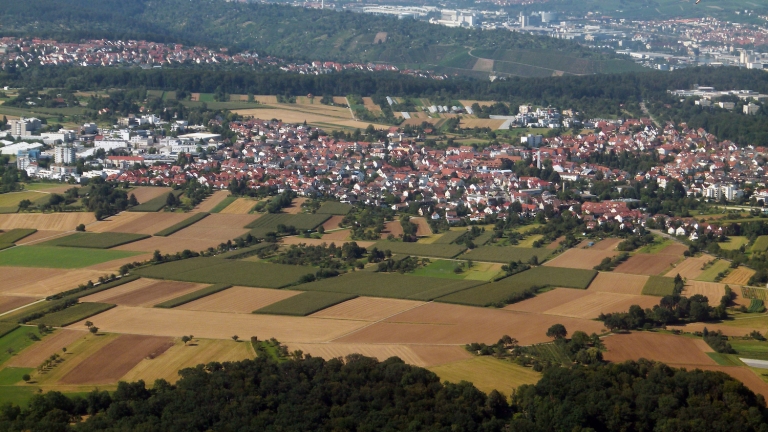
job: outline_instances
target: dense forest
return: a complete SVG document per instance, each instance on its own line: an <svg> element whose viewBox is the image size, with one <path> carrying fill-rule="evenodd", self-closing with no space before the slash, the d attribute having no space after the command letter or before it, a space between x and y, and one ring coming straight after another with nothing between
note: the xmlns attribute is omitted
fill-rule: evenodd
<svg viewBox="0 0 768 432"><path fill-rule="evenodd" d="M297 351L291 360L279 363L266 356L235 363L210 363L181 371L181 378L174 386L160 379L149 389L144 382L120 383L115 393L95 390L88 395L69 398L55 391L34 396L28 407L22 409L9 403L0 406L0 431L61 431L142 430L146 431L269 430L376 431L380 430L483 431L536 431L613 430L636 431L672 430L689 431L764 431L768 422L765 401L739 382L721 372L687 371L644 360L619 364L548 368L538 384L521 386L509 400L496 390L486 395L465 381L458 384L442 383L436 375L425 369L407 365L395 357L382 362L358 355L328 361L306 357Z"/></svg>

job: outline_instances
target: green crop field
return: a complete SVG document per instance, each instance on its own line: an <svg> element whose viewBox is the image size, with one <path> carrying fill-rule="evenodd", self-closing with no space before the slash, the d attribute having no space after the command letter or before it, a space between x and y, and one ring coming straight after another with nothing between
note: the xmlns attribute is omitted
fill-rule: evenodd
<svg viewBox="0 0 768 432"><path fill-rule="evenodd" d="M237 200L237 197L233 196L230 195L225 198L219 203L211 210L211 213L219 213L235 201Z"/></svg>
<svg viewBox="0 0 768 432"><path fill-rule="evenodd" d="M734 339L729 341L731 345L737 352L739 357L761 360L768 360L768 342L752 340L742 340Z"/></svg>
<svg viewBox="0 0 768 432"><path fill-rule="evenodd" d="M471 241L477 246L482 246L489 242L493 237L494 235L493 231L486 231Z"/></svg>
<svg viewBox="0 0 768 432"><path fill-rule="evenodd" d="M38 338L42 337L36 326L21 326L0 338L0 365L6 362L7 360L35 342L27 336L32 333Z"/></svg>
<svg viewBox="0 0 768 432"><path fill-rule="evenodd" d="M95 303L87 303L80 303L60 311L52 313L31 321L32 324L44 323L49 326L62 327L72 324L100 313L115 307L115 304Z"/></svg>
<svg viewBox="0 0 768 432"><path fill-rule="evenodd" d="M231 285L225 284L216 284L187 294L155 305L154 307L161 308L174 308L182 305L216 293L227 289L231 287Z"/></svg>
<svg viewBox="0 0 768 432"><path fill-rule="evenodd" d="M208 216L210 213L197 213L190 217L172 226L158 232L153 235L157 236L168 236L189 226L190 226Z"/></svg>
<svg viewBox="0 0 768 432"><path fill-rule="evenodd" d="M353 206L349 204L331 201L327 201L322 203L320 207L316 212L318 214L344 215L346 215L353 210Z"/></svg>
<svg viewBox="0 0 768 432"><path fill-rule="evenodd" d="M49 246L70 247L83 248L108 249L151 237L149 235L139 234L105 232L107 233L76 233L65 237L54 239L40 245L43 246Z"/></svg>
<svg viewBox="0 0 768 432"><path fill-rule="evenodd" d="M129 257L141 254L141 252L103 250L84 248L66 248L47 246L20 246L0 252L0 266L36 267L53 268L81 268L105 262Z"/></svg>
<svg viewBox="0 0 768 432"><path fill-rule="evenodd" d="M383 251L390 250L393 254L443 258L452 258L465 251L467 246L451 244L429 244L389 241L386 240L377 242L374 246Z"/></svg>
<svg viewBox="0 0 768 432"><path fill-rule="evenodd" d="M15 330L15 329L19 327L19 325L15 323L11 322L0 322L0 338Z"/></svg>
<svg viewBox="0 0 768 432"><path fill-rule="evenodd" d="M463 280L454 280L385 273L361 272L354 272L337 277L299 285L292 289L307 291L314 291L335 292L365 296L408 299L429 301L454 292L466 289L485 283L481 281Z"/></svg>
<svg viewBox="0 0 768 432"><path fill-rule="evenodd" d="M530 350L535 355L539 357L550 361L556 364L570 365L572 362L565 351L561 346L552 342L550 343L545 343L532 345L526 349Z"/></svg>
<svg viewBox="0 0 768 432"><path fill-rule="evenodd" d="M529 270L511 276L496 282L489 283L447 295L436 299L436 301L440 302L479 306L503 305L523 299L522 295L533 288L547 286L586 289L597 274L594 270L569 269L552 267L535 267Z"/></svg>
<svg viewBox="0 0 768 432"><path fill-rule="evenodd" d="M661 296L661 297L673 294L674 286L674 278L671 278L659 276L650 276L642 290L643 295L657 296Z"/></svg>
<svg viewBox="0 0 768 432"><path fill-rule="evenodd" d="M303 276L316 273L316 269L312 267L299 266L210 258L194 258L190 259L157 265L137 270L133 273L144 277L201 283L219 284L271 288L281 288L298 282Z"/></svg>
<svg viewBox="0 0 768 432"><path fill-rule="evenodd" d="M417 276L432 277L464 280L467 274L462 273L457 273L454 271L457 266L461 264L460 262L441 260L435 260L424 267L420 267L410 274Z"/></svg>
<svg viewBox="0 0 768 432"><path fill-rule="evenodd" d="M730 266L730 262L723 260L718 260L700 274L696 279L701 281L714 282L716 277L720 272L724 272L728 270Z"/></svg>
<svg viewBox="0 0 768 432"><path fill-rule="evenodd" d="M127 211L134 212L157 212L163 209L166 205L168 198L169 194L174 194L178 198L184 191L171 191L170 193L164 194L133 207Z"/></svg>
<svg viewBox="0 0 768 432"><path fill-rule="evenodd" d="M266 214L247 225L246 228L255 229L261 231L277 231L277 225L293 226L300 231L312 230L327 221L332 216L329 214Z"/></svg>
<svg viewBox="0 0 768 432"><path fill-rule="evenodd" d="M764 312L766 308L765 307L764 300L760 299L751 299L750 304L748 308L748 312L751 313L760 313Z"/></svg>
<svg viewBox="0 0 768 432"><path fill-rule="evenodd" d="M768 251L768 235L758 236L754 243L751 249L752 251L757 252L761 252Z"/></svg>
<svg viewBox="0 0 768 432"><path fill-rule="evenodd" d="M7 231L0 234L0 244L13 244L22 239L36 232L36 229L14 229Z"/></svg>
<svg viewBox="0 0 768 432"><path fill-rule="evenodd" d="M724 366L743 366L743 364L736 355L729 354L725 354L713 352L708 352L707 355L719 365Z"/></svg>
<svg viewBox="0 0 768 432"><path fill-rule="evenodd" d="M479 247L468 252L460 257L462 259L469 259L477 261L483 261L504 263L508 263L514 261L521 261L525 263L529 262L533 256L536 256L539 262L543 261L552 254L552 250L540 248L506 247L502 246L486 246Z"/></svg>
<svg viewBox="0 0 768 432"><path fill-rule="evenodd" d="M727 242L718 243L721 249L728 250L735 250L748 243L748 238L744 236L729 236Z"/></svg>
<svg viewBox="0 0 768 432"><path fill-rule="evenodd" d="M445 233L431 244L451 244L463 236L468 232L465 230L456 230L454 231L449 231Z"/></svg>
<svg viewBox="0 0 768 432"><path fill-rule="evenodd" d="M308 291L267 306L256 311L253 313L262 314L299 316L306 316L335 305L352 299L358 296L353 294L317 291Z"/></svg>
<svg viewBox="0 0 768 432"><path fill-rule="evenodd" d="M19 203L23 200L35 201L41 198L47 198L50 196L47 194L29 191L31 192L16 192L0 194L0 207L18 207Z"/></svg>

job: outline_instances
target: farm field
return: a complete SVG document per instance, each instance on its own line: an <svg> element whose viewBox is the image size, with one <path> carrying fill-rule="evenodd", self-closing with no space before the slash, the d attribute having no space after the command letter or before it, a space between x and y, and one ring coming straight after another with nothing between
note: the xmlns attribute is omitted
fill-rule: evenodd
<svg viewBox="0 0 768 432"><path fill-rule="evenodd" d="M587 319L595 319L602 313L606 314L610 313L627 312L632 305L638 305L645 309L658 305L658 298L647 296L642 296L601 292L591 292L587 291L587 295L544 311L545 314L565 316Z"/></svg>
<svg viewBox="0 0 768 432"><path fill-rule="evenodd" d="M609 238L600 241L596 243L588 249L594 250L611 251L616 250L617 245L623 241L619 238Z"/></svg>
<svg viewBox="0 0 768 432"><path fill-rule="evenodd" d="M403 235L403 230L401 225L399 221L392 221L384 223L384 229L381 234L381 239L385 239L391 235L397 238Z"/></svg>
<svg viewBox="0 0 768 432"><path fill-rule="evenodd" d="M327 131L348 129L351 130L358 128L363 129L367 128L370 123L377 129L385 129L389 126L380 124L354 120L351 115L348 109L331 107L319 104L315 105L283 104L270 104L275 108L237 109L232 111L245 117L251 117L261 119L270 119L275 118L287 123L302 123L306 121L308 125L321 127Z"/></svg>
<svg viewBox="0 0 768 432"><path fill-rule="evenodd" d="M345 320L374 321L378 321L424 304L424 302L396 299L363 297L352 299L312 314L311 317Z"/></svg>
<svg viewBox="0 0 768 432"><path fill-rule="evenodd" d="M729 236L727 241L725 242L718 243L721 249L728 250L734 250L738 249L742 246L745 246L749 241L748 237L742 236Z"/></svg>
<svg viewBox="0 0 768 432"><path fill-rule="evenodd" d="M383 251L390 250L393 254L404 255L408 255L435 258L451 258L457 256L466 249L467 246L451 244L428 244L388 241L378 241L374 246Z"/></svg>
<svg viewBox="0 0 768 432"><path fill-rule="evenodd" d="M153 254L149 253L144 253L146 254L133 255L129 257L108 261L90 266L86 267L86 269L95 271L115 273L119 270L122 265L137 262L143 262L152 259Z"/></svg>
<svg viewBox="0 0 768 432"><path fill-rule="evenodd" d="M12 192L0 194L0 207L18 207L18 204L23 200L28 200L33 202L38 199L45 198L48 194L40 192L28 191L30 192Z"/></svg>
<svg viewBox="0 0 768 432"><path fill-rule="evenodd" d="M247 214L254 208L258 201L252 199L246 198L237 198L236 200L219 212L219 214Z"/></svg>
<svg viewBox="0 0 768 432"><path fill-rule="evenodd" d="M428 222L425 218L421 217L411 217L410 222L417 225L417 229L416 233L417 237L423 237L432 235L432 231L430 226Z"/></svg>
<svg viewBox="0 0 768 432"><path fill-rule="evenodd" d="M136 197L137 201L141 204L163 195L167 194L173 190L169 187L161 187L141 186L130 190L128 193L129 197L132 193Z"/></svg>
<svg viewBox="0 0 768 432"><path fill-rule="evenodd" d="M94 302L114 304L123 306L150 307L162 302L204 288L205 284L197 284L184 282L168 281L161 281L143 278L79 299L83 302Z"/></svg>
<svg viewBox="0 0 768 432"><path fill-rule="evenodd" d="M191 211L194 212L212 212L212 210L229 196L230 192L226 190L220 190L215 192L207 198Z"/></svg>
<svg viewBox="0 0 768 432"><path fill-rule="evenodd" d="M173 339L166 337L135 335L120 335L77 365L60 379L61 384L87 385L110 384L114 383L134 367L146 357L156 357L160 355L173 345Z"/></svg>
<svg viewBox="0 0 768 432"><path fill-rule="evenodd" d="M713 351L703 340L680 336L648 332L633 332L629 334L615 334L602 339L607 349L604 355L605 360L613 362L620 362L642 358L663 362L670 365L708 365L713 366L717 364L705 353Z"/></svg>
<svg viewBox="0 0 768 432"><path fill-rule="evenodd" d="M88 334L86 330L64 329L57 329L50 335L43 337L41 341L33 344L9 360L5 365L8 367L22 367L35 368L42 364L45 360L53 354L61 354L62 348L67 347L77 340L84 337Z"/></svg>
<svg viewBox="0 0 768 432"><path fill-rule="evenodd" d="M547 328L556 323L564 324L569 332L581 330L589 334L602 332L604 326L600 322L567 317L522 313L507 310L487 309L440 303L428 303L423 306L410 310L381 322L369 326L333 341L345 343L424 344L464 344L472 342L495 343L504 335L509 335L519 340L524 345L551 341L545 334Z"/></svg>
<svg viewBox="0 0 768 432"><path fill-rule="evenodd" d="M718 260L700 274L697 279L703 281L709 282L713 282L719 273L727 271L730 267L730 262L725 260Z"/></svg>
<svg viewBox="0 0 768 432"><path fill-rule="evenodd" d="M228 340L195 339L194 342L186 345L179 341L158 357L154 359L143 359L120 379L128 382L142 379L149 383L153 382L157 379L163 379L174 384L179 378L178 372L182 369L213 362L239 361L254 358L255 354L251 344L247 342L237 342Z"/></svg>
<svg viewBox="0 0 768 432"><path fill-rule="evenodd" d="M589 291L637 295L641 294L644 286L648 280L648 276L623 274L614 272L600 272L595 278L588 288Z"/></svg>
<svg viewBox="0 0 768 432"><path fill-rule="evenodd" d="M354 208L352 205L333 201L327 201L322 203L320 207L316 213L323 214L327 214L338 215L343 216L349 213Z"/></svg>
<svg viewBox="0 0 768 432"><path fill-rule="evenodd" d="M68 232L59 231L41 230L37 230L36 232L16 242L16 245L24 245L35 244L44 241L52 239L58 237L63 236L68 234Z"/></svg>
<svg viewBox="0 0 768 432"><path fill-rule="evenodd" d="M544 261L552 252L551 250L540 248L539 249L519 247L483 246L474 249L460 256L461 259L470 259L476 261L482 261L502 263L506 264L512 261L521 261L525 263L529 261L533 256L537 257L539 262Z"/></svg>
<svg viewBox="0 0 768 432"><path fill-rule="evenodd" d="M307 201L307 198L301 197L297 197L299 198L294 198L289 206L282 209L282 212L288 214L298 214L302 212L302 204Z"/></svg>
<svg viewBox="0 0 768 432"><path fill-rule="evenodd" d="M177 190L168 189L168 190L163 191L155 197L146 201L142 202L138 205L129 208L128 211L133 212L158 212L166 207L168 197L172 194L177 198L184 192Z"/></svg>
<svg viewBox="0 0 768 432"><path fill-rule="evenodd" d="M657 253L668 255L683 256L684 252L689 248L685 245L677 242L673 242L667 246L659 251Z"/></svg>
<svg viewBox="0 0 768 432"><path fill-rule="evenodd" d="M107 249L141 240L149 237L149 235L143 234L117 233L111 232L109 233L77 233L62 237L40 244L40 246L72 247L77 248ZM64 250L62 253L66 253Z"/></svg>
<svg viewBox="0 0 768 432"><path fill-rule="evenodd" d="M346 241L340 241L336 240L328 239L324 237L320 239L312 238L306 238L295 236L289 236L287 237L282 237L280 240L281 243L285 245L298 245L303 244L316 246L326 244L324 245L328 245L333 242L338 246L340 246ZM368 248L374 245L377 242L371 241L354 241L361 247Z"/></svg>
<svg viewBox="0 0 768 432"><path fill-rule="evenodd" d="M42 339L42 336L35 326L21 326L7 333L0 339L0 365L12 358L15 353L22 352L24 349L33 344L33 342L28 336L29 332Z"/></svg>
<svg viewBox="0 0 768 432"><path fill-rule="evenodd" d="M55 312L47 314L28 322L32 324L44 324L53 327L64 327L78 321L80 321L110 309L115 306L114 304L96 303L79 303L65 309Z"/></svg>
<svg viewBox="0 0 768 432"><path fill-rule="evenodd" d="M541 374L525 367L507 361L503 361L489 356L484 356L428 368L440 377L442 381L457 383L464 381L472 382L480 391L489 393L494 389L506 395L510 395L513 390L524 384L535 384L540 379Z"/></svg>
<svg viewBox="0 0 768 432"><path fill-rule="evenodd" d="M340 228L339 224L343 221L344 217L345 216L335 215L333 216L332 216L326 221L322 224L323 228L327 231L332 230L336 230Z"/></svg>
<svg viewBox="0 0 768 432"><path fill-rule="evenodd" d="M86 248L64 248L34 245L36 246L22 246L4 250L0 252L0 266L59 268L65 269L72 268L81 268L117 259L138 255L136 252L113 250L102 250Z"/></svg>
<svg viewBox="0 0 768 432"><path fill-rule="evenodd" d="M306 316L346 301L355 298L355 294L315 291L308 291L271 304L252 312L259 314L281 315L296 316Z"/></svg>
<svg viewBox="0 0 768 432"><path fill-rule="evenodd" d="M83 224L87 226L96 221L92 212L84 213L71 212L69 213L58 213L40 214L42 213L4 214L0 215L0 230L7 230L20 228L33 229L48 231L70 231L75 229L78 225Z"/></svg>
<svg viewBox="0 0 768 432"><path fill-rule="evenodd" d="M626 261L618 265L615 269L616 272L622 273L648 275L659 275L680 259L681 257L673 255L667 255L659 253L657 254L637 254L632 256Z"/></svg>
<svg viewBox="0 0 768 432"><path fill-rule="evenodd" d="M659 276L650 276L645 286L643 287L642 294L661 297L673 295L675 286L674 282L674 278L663 277Z"/></svg>
<svg viewBox="0 0 768 432"><path fill-rule="evenodd" d="M464 267L462 273L456 273L454 270L459 262L444 260L434 260L424 267L420 267L410 274L416 276L435 277L440 278L489 281L501 272L502 263L495 263L475 262L471 268Z"/></svg>
<svg viewBox="0 0 768 432"><path fill-rule="evenodd" d="M96 222L93 226L88 228L88 232L100 233L105 232L115 232L151 235L183 221L190 217L190 214L165 212L155 213L123 212L104 221Z"/></svg>
<svg viewBox="0 0 768 432"><path fill-rule="evenodd" d="M741 266L736 269L732 270L726 277L721 280L721 283L725 284L736 285L747 285L750 278L756 273L755 270L742 266Z"/></svg>
<svg viewBox="0 0 768 432"><path fill-rule="evenodd" d="M80 283L85 283L89 280L96 281L99 276L103 276L104 272L89 270L70 270L43 268L32 269L25 267L3 267L1 271L3 276L3 284L0 284L0 293L7 295L37 297L45 297L77 287Z"/></svg>
<svg viewBox="0 0 768 432"><path fill-rule="evenodd" d="M347 229L343 230L339 230L329 233L324 234L321 239L329 242L343 242L350 241L351 231Z"/></svg>
<svg viewBox="0 0 768 432"><path fill-rule="evenodd" d="M763 252L768 251L768 235L763 235L758 237L757 237L751 249L754 252Z"/></svg>
<svg viewBox="0 0 768 432"><path fill-rule="evenodd" d="M192 334L196 337L216 339L230 339L232 335L239 335L243 340L255 335L262 339L273 337L284 343L297 342L325 342L340 337L368 324L360 321L319 319L308 317L294 317L270 315L242 314L231 314L224 317L221 313L215 312L152 308L135 308L119 306L89 319L104 332L176 337L186 334ZM71 328L84 328L83 322L72 324Z"/></svg>
<svg viewBox="0 0 768 432"><path fill-rule="evenodd" d="M504 309L521 312L538 313L542 313L551 309L590 295L589 291L580 290L565 288L555 288L555 289L539 294L534 297L515 303L505 306Z"/></svg>
<svg viewBox="0 0 768 432"><path fill-rule="evenodd" d="M718 304L723 295L725 295L725 284L721 283L697 281L688 280L683 290L683 295L689 297L698 294L706 296L709 300L710 304ZM730 287L735 295L734 302L738 305L742 305L749 306L750 300L741 297L741 290L736 287L732 286Z"/></svg>
<svg viewBox="0 0 768 432"><path fill-rule="evenodd" d="M716 258L709 255L705 254L700 257L695 257L687 258L682 262L678 264L663 276L674 278L678 273L682 278L695 279L699 277L703 272L702 267L708 262Z"/></svg>
<svg viewBox="0 0 768 432"><path fill-rule="evenodd" d="M0 313L4 313L21 307L38 300L38 299L34 297L18 296L12 296L0 295Z"/></svg>
<svg viewBox="0 0 768 432"><path fill-rule="evenodd" d="M335 292L373 297L396 298L427 301L458 291L473 287L484 283L479 281L452 280L386 273L354 272L337 277L295 286L295 290Z"/></svg>
<svg viewBox="0 0 768 432"><path fill-rule="evenodd" d="M249 313L285 299L301 294L300 291L281 290L257 288L237 287L233 287L219 292L179 306L175 309L188 310L209 311L227 313Z"/></svg>
<svg viewBox="0 0 768 432"><path fill-rule="evenodd" d="M607 257L613 257L619 252L587 249L586 250L573 248L567 250L558 256L547 262L543 265L550 267L557 267L579 269L591 269L600 264L603 259Z"/></svg>
<svg viewBox="0 0 768 432"><path fill-rule="evenodd" d="M299 266L210 258L195 258L177 262L172 262L154 266L133 272L144 277L210 284L221 283L235 285L271 288L280 288L298 282L302 276L315 272L316 268Z"/></svg>
<svg viewBox="0 0 768 432"><path fill-rule="evenodd" d="M257 219L252 215L252 221L244 225L246 228L255 229L266 232L271 231L277 231L277 226L281 224L288 226L293 226L300 231L312 230L326 222L331 216L327 214L265 214Z"/></svg>

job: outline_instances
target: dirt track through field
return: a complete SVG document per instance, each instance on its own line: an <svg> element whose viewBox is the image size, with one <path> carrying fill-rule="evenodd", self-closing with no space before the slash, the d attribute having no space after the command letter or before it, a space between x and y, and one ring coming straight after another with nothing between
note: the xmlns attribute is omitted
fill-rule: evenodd
<svg viewBox="0 0 768 432"><path fill-rule="evenodd" d="M302 293L299 291L281 290L259 288L237 287L233 287L180 306L176 308L181 310L206 311L232 313L242 313L249 314L257 310L282 300L292 297Z"/></svg>
<svg viewBox="0 0 768 432"><path fill-rule="evenodd" d="M109 343L90 356L61 378L60 383L65 384L93 384L93 385L114 383L144 359L148 357L156 357L160 355L173 345L173 339L168 337L161 337L137 335L121 335L116 339Z"/></svg>
<svg viewBox="0 0 768 432"><path fill-rule="evenodd" d="M81 301L86 302L93 302L115 304L123 306L144 307L151 307L164 301L169 300L206 287L206 284L198 284L185 282L171 281L160 281L142 278L114 288L82 298Z"/></svg>
<svg viewBox="0 0 768 432"><path fill-rule="evenodd" d="M614 251L608 251L584 249L570 249L551 260L546 262L543 266L548 266L579 269L591 269L600 264L603 259L607 257L612 257L618 254Z"/></svg>
<svg viewBox="0 0 768 432"><path fill-rule="evenodd" d="M615 268L616 272L621 273L651 275L659 275L666 270L681 258L675 255L653 254L636 254Z"/></svg>
<svg viewBox="0 0 768 432"><path fill-rule="evenodd" d="M634 332L630 334L615 334L602 339L607 349L604 355L605 360L617 363L629 360L636 360L644 358L661 362L672 365L677 364L716 366L716 363L705 353L713 351L703 340L674 335L646 332Z"/></svg>
<svg viewBox="0 0 768 432"><path fill-rule="evenodd" d="M0 229L7 230L21 228L35 229L49 231L70 231L75 229L78 225L83 224L88 225L96 221L92 212L84 213L72 213L57 213L43 214L37 213L31 214L21 213L0 215Z"/></svg>
<svg viewBox="0 0 768 432"><path fill-rule="evenodd" d="M5 365L9 367L16 367L35 368L39 366L53 354L62 354L62 349L68 346L76 340L89 334L86 330L63 329L58 329L51 335L44 337L41 341L34 344L10 359Z"/></svg>
<svg viewBox="0 0 768 432"><path fill-rule="evenodd" d="M153 258L153 254L149 253L119 259L97 264L87 267L87 269L92 270L107 272L117 272L123 264L128 264L136 262L144 262Z"/></svg>
<svg viewBox="0 0 768 432"><path fill-rule="evenodd" d="M644 275L637 275L623 274L615 272L600 272L587 289L590 291L638 295L642 294L642 290L649 278Z"/></svg>
<svg viewBox="0 0 768 432"><path fill-rule="evenodd" d="M226 190L221 190L215 192L196 207L192 212L209 212L212 210L227 197L230 195L230 192Z"/></svg>
<svg viewBox="0 0 768 432"><path fill-rule="evenodd" d="M423 302L408 300L376 298L366 297L359 297L323 310L311 315L311 317L320 318L326 318L347 320L374 321L378 321L418 306L424 304Z"/></svg>

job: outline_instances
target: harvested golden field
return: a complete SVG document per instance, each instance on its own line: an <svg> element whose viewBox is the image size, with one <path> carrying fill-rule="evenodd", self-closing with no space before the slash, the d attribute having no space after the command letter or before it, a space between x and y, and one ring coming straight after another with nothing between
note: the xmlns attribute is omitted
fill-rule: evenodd
<svg viewBox="0 0 768 432"><path fill-rule="evenodd" d="M715 258L709 255L703 255L705 256L687 258L682 262L673 267L670 271L665 274L666 277L674 277L679 274L682 278L693 279L699 277L704 270L702 270L702 266L713 259Z"/></svg>
<svg viewBox="0 0 768 432"><path fill-rule="evenodd" d="M623 240L619 238L609 238L598 242L589 248L595 250L611 251L615 250L618 245Z"/></svg>
<svg viewBox="0 0 768 432"><path fill-rule="evenodd" d="M756 273L755 270L742 266L741 266L736 269L732 270L725 278L721 280L721 283L733 285L747 285L750 278Z"/></svg>
<svg viewBox="0 0 768 432"><path fill-rule="evenodd" d="M489 393L495 389L505 395L510 395L513 390L524 384L536 384L542 375L534 370L507 361L503 361L489 356L484 356L447 364L429 369L440 377L441 381L446 381L457 383L464 381L472 382L475 387L484 392Z"/></svg>
<svg viewBox="0 0 768 432"><path fill-rule="evenodd" d="M121 335L81 362L59 380L63 384L107 384L114 383L144 359L148 357L153 358L158 357L173 345L173 339L166 337L135 335Z"/></svg>
<svg viewBox="0 0 768 432"><path fill-rule="evenodd" d="M253 199L245 198L238 198L228 206L219 212L219 214L248 214L254 207L258 201Z"/></svg>
<svg viewBox="0 0 768 432"><path fill-rule="evenodd" d="M2 267L3 282L0 286L0 294L9 295L39 297L45 297L75 288L79 285L92 281L97 281L99 276L104 276L105 272L89 270L71 270L40 268L12 267Z"/></svg>
<svg viewBox="0 0 768 432"><path fill-rule="evenodd" d="M659 275L664 272L681 258L673 255L655 254L636 254L615 268L616 272L621 273L651 275Z"/></svg>
<svg viewBox="0 0 768 432"><path fill-rule="evenodd" d="M301 213L302 209L302 204L307 201L307 198L302 197L298 197L293 199L291 204L289 207L283 208L282 213L295 214Z"/></svg>
<svg viewBox="0 0 768 432"><path fill-rule="evenodd" d="M72 233L62 231L44 230L39 230L34 233L16 242L17 245L26 245L43 242L67 235Z"/></svg>
<svg viewBox="0 0 768 432"><path fill-rule="evenodd" d="M239 287L233 287L177 307L176 309L196 311L206 311L230 313L242 313L249 314L257 310L282 300L292 297L301 293L300 291L255 288Z"/></svg>
<svg viewBox="0 0 768 432"><path fill-rule="evenodd" d="M482 107L485 107L490 106L496 103L495 101L491 101L471 100L459 100L459 101L463 106L467 106L471 107L472 105L476 103Z"/></svg>
<svg viewBox="0 0 768 432"><path fill-rule="evenodd" d="M146 253L148 254L143 254L125 258L109 261L91 266L85 269L106 272L115 273L125 264L137 262L143 262L152 259L153 255L152 253Z"/></svg>
<svg viewBox="0 0 768 432"><path fill-rule="evenodd" d="M603 326L600 322L567 317L522 313L507 310L489 309L439 303L429 303L334 340L334 342L353 343L420 344L464 344L474 342L495 343L504 335L509 335L519 340L522 345L549 341L545 334L547 328L556 323L564 324L570 332L581 330L589 334L602 332Z"/></svg>
<svg viewBox="0 0 768 432"><path fill-rule="evenodd" d="M363 100L364 106L367 110L376 115L380 115L382 111L380 106L373 102L372 98L368 97L364 97L362 98Z"/></svg>
<svg viewBox="0 0 768 432"><path fill-rule="evenodd" d="M344 230L338 230L333 232L327 233L323 235L322 239L328 241L340 242L351 241L351 232L348 228Z"/></svg>
<svg viewBox="0 0 768 432"><path fill-rule="evenodd" d="M403 230L401 225L399 221L392 221L387 223L386 221L384 231L382 231L381 236L382 239L386 239L390 234L397 238L403 234Z"/></svg>
<svg viewBox="0 0 768 432"><path fill-rule="evenodd" d="M658 297L635 295L620 294L605 292L588 292L588 295L573 300L559 306L554 307L543 312L550 315L556 315L587 319L594 319L598 318L600 314L616 313L627 312L632 305L639 305L642 309L651 308L659 303Z"/></svg>
<svg viewBox="0 0 768 432"><path fill-rule="evenodd" d="M432 235L432 230L428 222L425 218L421 217L411 217L410 222L417 225L417 230L416 235L419 237L423 237Z"/></svg>
<svg viewBox="0 0 768 432"><path fill-rule="evenodd" d="M358 297L317 312L309 316L316 318L324 318L348 320L372 321L378 321L395 315L424 304L423 302L408 300L378 298L364 297Z"/></svg>
<svg viewBox="0 0 768 432"><path fill-rule="evenodd" d="M473 356L460 346L426 346L359 344L330 343L326 344L305 344L288 344L289 351L299 350L314 357L320 357L325 359L342 358L352 354L362 354L383 361L391 357L398 357L408 364L423 367L435 366L441 364L468 359Z"/></svg>
<svg viewBox="0 0 768 432"><path fill-rule="evenodd" d="M0 313L3 313L19 308L28 304L39 300L40 299L35 297L21 296L14 296L0 295Z"/></svg>
<svg viewBox="0 0 768 432"><path fill-rule="evenodd" d="M614 334L602 339L607 349L604 355L605 360L617 363L629 360L637 360L641 358L658 361L671 365L679 364L716 366L716 363L705 353L713 350L701 339L697 339L681 336L648 332L633 332L629 334Z"/></svg>
<svg viewBox="0 0 768 432"><path fill-rule="evenodd" d="M475 118L461 117L460 123L459 127L463 129L484 128L489 128L492 130L496 130L504 124L506 120L488 119L481 119Z"/></svg>
<svg viewBox="0 0 768 432"><path fill-rule="evenodd" d="M343 221L344 217L345 216L335 215L330 217L327 221L322 224L323 228L327 231L336 229L340 229L339 224Z"/></svg>
<svg viewBox="0 0 768 432"><path fill-rule="evenodd" d="M536 313L542 313L553 308L560 306L583 297L589 296L589 292L585 290L572 289L568 288L556 288L526 300L508 305L504 309L514 311Z"/></svg>
<svg viewBox="0 0 768 432"><path fill-rule="evenodd" d="M230 195L230 192L226 190L221 190L215 192L194 208L192 212L209 212L213 209L226 198Z"/></svg>
<svg viewBox="0 0 768 432"><path fill-rule="evenodd" d="M78 339L86 336L88 332L84 330L66 329L56 329L52 335L43 337L41 341L30 346L9 360L5 365L9 367L17 367L36 368L40 365L53 354L62 354L62 348L67 347Z"/></svg>
<svg viewBox="0 0 768 432"><path fill-rule="evenodd" d="M352 119L350 111L346 108L338 108L319 104L315 105L303 105L299 106L293 105L279 104L279 108L268 108L235 110L232 112L248 117L263 119L270 119L275 118L281 120L286 123L297 124L305 121L309 124L320 126L327 130L350 129L358 128L365 129L371 123ZM386 129L390 126L372 123L378 129Z"/></svg>
<svg viewBox="0 0 768 432"><path fill-rule="evenodd" d="M115 232L151 235L183 221L189 218L190 214L163 212L155 213L133 212L123 212L118 215L113 216L104 221L97 222L87 230L90 232Z"/></svg>
<svg viewBox="0 0 768 432"><path fill-rule="evenodd" d="M725 293L725 284L721 283L697 281L693 280L688 280L683 290L683 296L690 297L697 294L705 296L709 299L709 304L717 305L722 297ZM739 305L749 306L750 300L741 297L741 291L738 287L732 286L731 289L736 296L733 302Z"/></svg>
<svg viewBox="0 0 768 432"><path fill-rule="evenodd" d="M164 379L173 384L180 378L178 372L182 369L194 367L200 364L206 364L212 362L229 362L240 361L255 358L255 353L250 342L237 342L230 340L195 339L194 341L185 345L181 342L176 342L172 347L155 359L144 359L120 379L131 382L142 379L146 382L151 383L158 379Z"/></svg>
<svg viewBox="0 0 768 432"><path fill-rule="evenodd" d="M89 319L103 331L108 332L152 335L177 337L178 335L191 334L201 338L222 339L230 339L233 334L245 339L255 336L262 340L274 337L283 343L296 342L325 342L342 336L368 324L364 322L322 319L303 317L245 314L233 314L225 315L215 312L152 308L135 308L118 306ZM84 321L69 326L72 328L82 328Z"/></svg>
<svg viewBox="0 0 768 432"><path fill-rule="evenodd" d="M4 214L0 215L0 229L7 230L21 228L35 229L49 231L70 231L75 229L78 225L83 224L88 225L96 221L92 212L70 212L68 213L55 213L43 214L39 213L29 214L25 213L13 214Z"/></svg>
<svg viewBox="0 0 768 432"><path fill-rule="evenodd" d="M90 302L114 304L123 306L144 307L150 307L163 302L203 288L209 285L174 281L161 281L142 278L83 298L82 297L81 302Z"/></svg>
<svg viewBox="0 0 768 432"><path fill-rule="evenodd" d="M581 269L591 269L600 264L603 259L607 257L612 257L618 254L614 251L588 250L574 248L567 250L553 259L542 265L546 266Z"/></svg>
<svg viewBox="0 0 768 432"><path fill-rule="evenodd" d="M130 190L128 193L129 197L132 193L134 195L140 204L144 203L152 199L168 193L172 191L172 188L168 187L161 187L141 186Z"/></svg>
<svg viewBox="0 0 768 432"><path fill-rule="evenodd" d="M636 295L640 295L644 286L648 280L648 276L642 275L637 275L623 274L615 272L599 272L588 288L589 291L613 293Z"/></svg>

